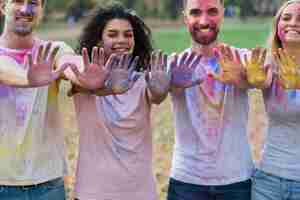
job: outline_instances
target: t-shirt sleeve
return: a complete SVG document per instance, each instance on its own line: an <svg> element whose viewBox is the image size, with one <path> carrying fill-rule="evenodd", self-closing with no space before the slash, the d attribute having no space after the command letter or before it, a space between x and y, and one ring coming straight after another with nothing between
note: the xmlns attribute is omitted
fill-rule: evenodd
<svg viewBox="0 0 300 200"><path fill-rule="evenodd" d="M56 42L54 42L53 45L53 47L57 47L58 45L59 49L59 50L56 56L56 59L58 59L65 54L75 54L75 51L71 48L73 47L71 47L64 42L60 41Z"/></svg>
<svg viewBox="0 0 300 200"><path fill-rule="evenodd" d="M58 45L59 49L59 50L57 54L55 59L56 61L61 57L64 55L69 54L75 54L75 51L69 45L62 41L58 41L53 43L53 48L57 47ZM70 89L71 87L71 83L67 82L69 81L64 81L60 80L59 82L60 92L60 96L63 96L65 98L67 97L67 93Z"/></svg>

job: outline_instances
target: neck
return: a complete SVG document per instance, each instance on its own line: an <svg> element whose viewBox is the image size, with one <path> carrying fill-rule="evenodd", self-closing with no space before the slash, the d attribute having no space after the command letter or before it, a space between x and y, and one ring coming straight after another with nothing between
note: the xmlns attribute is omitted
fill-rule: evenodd
<svg viewBox="0 0 300 200"><path fill-rule="evenodd" d="M203 45L195 42L194 40L192 43L192 50L197 53L201 55L205 58L210 58L214 56L215 54L214 55L214 50L217 46L218 42L216 41L212 43L207 45Z"/></svg>
<svg viewBox="0 0 300 200"><path fill-rule="evenodd" d="M33 34L30 34L26 36L21 36L14 34L16 33L8 32L5 28L1 36L0 37L0 46L7 48L16 49L29 49L33 47L34 43L34 38Z"/></svg>

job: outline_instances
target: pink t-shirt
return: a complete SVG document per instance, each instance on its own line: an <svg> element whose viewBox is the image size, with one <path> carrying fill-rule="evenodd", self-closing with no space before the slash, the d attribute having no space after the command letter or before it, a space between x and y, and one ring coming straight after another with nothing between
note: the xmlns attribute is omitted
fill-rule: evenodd
<svg viewBox="0 0 300 200"><path fill-rule="evenodd" d="M150 115L151 107L146 94L146 83L144 77L140 77L131 90L124 94L115 96L98 97L90 95L79 94L74 97L75 105L80 132L80 142L79 157L77 169L77 180L75 186L76 197L80 199L89 200L107 199L112 200L128 199L133 200L157 200L157 195L155 181L152 169L152 139L150 121Z"/></svg>

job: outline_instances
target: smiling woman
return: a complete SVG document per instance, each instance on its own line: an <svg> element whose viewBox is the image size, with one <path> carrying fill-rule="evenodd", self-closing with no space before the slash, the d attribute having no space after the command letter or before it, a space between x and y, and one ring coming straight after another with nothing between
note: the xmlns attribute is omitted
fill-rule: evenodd
<svg viewBox="0 0 300 200"><path fill-rule="evenodd" d="M276 14L270 39L270 45L268 62L272 65L274 73L272 82L269 88L264 90L264 100L266 105L269 122L269 126L261 161L259 165L259 169L254 173L252 195L252 200L285 199L296 200L300 199L300 165L298 161L300 157L300 137L299 133L300 125L300 76L299 72L300 60L300 0L290 0L283 4Z"/></svg>
<svg viewBox="0 0 300 200"><path fill-rule="evenodd" d="M99 8L88 22L82 33L80 40L79 52L86 48L91 59L98 61L98 56L94 49L103 48L99 50L105 54L103 63L110 63L112 56L121 56L116 60L117 65L112 66L112 70L104 87L100 88L98 92L107 87L111 88L114 82L120 82L118 89L118 93L114 92L110 95L104 95L78 94L73 97L80 131L80 144L75 189L76 197L81 200L90 199L104 199L157 200L158 197L152 167L152 144L151 117L152 104L158 104L165 98L169 88L169 76L166 71L167 56L160 53L152 53L151 34L150 30L138 16L133 11L125 9L122 5L114 4L108 7ZM134 73L138 76L132 76L128 73L127 68ZM121 58L127 58L124 63ZM151 70L151 74L146 72L146 70Z"/></svg>

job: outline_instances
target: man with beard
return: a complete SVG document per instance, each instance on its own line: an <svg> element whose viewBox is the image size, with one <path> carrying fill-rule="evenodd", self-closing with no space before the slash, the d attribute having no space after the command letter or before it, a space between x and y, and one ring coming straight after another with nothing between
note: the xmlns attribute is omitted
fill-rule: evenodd
<svg viewBox="0 0 300 200"><path fill-rule="evenodd" d="M181 66L175 61L171 63L172 75L172 89L176 85L171 93L174 115L176 135L170 182L168 192L168 200L250 200L251 184L250 178L253 170L253 164L246 131L248 107L247 82L244 73L241 58L247 51L222 44L217 40L219 31L224 15L223 0L184 0L184 21L191 35L192 41L191 47L180 54L179 63L190 62L184 61L189 54L201 55L200 65L195 66L194 73L203 78L198 85L192 86L186 82L186 77L182 77L181 83L179 84L180 75L176 73L184 70L175 70Z"/></svg>

